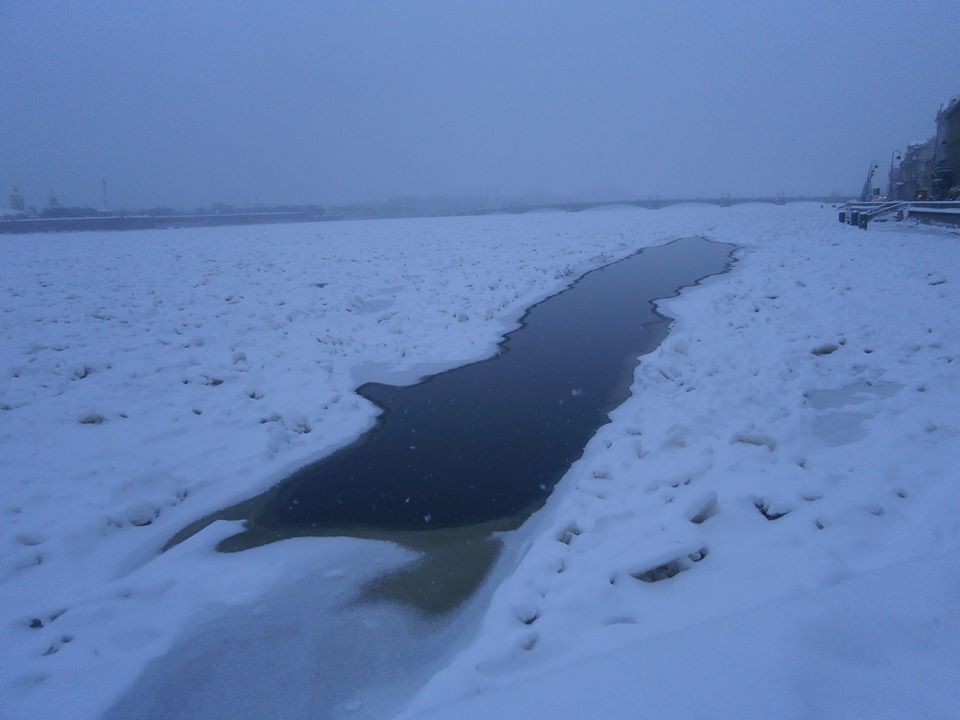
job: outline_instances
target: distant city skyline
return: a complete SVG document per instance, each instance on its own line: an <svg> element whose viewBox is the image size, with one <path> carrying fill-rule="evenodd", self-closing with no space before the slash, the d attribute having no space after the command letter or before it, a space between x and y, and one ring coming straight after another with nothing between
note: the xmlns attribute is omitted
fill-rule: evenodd
<svg viewBox="0 0 960 720"><path fill-rule="evenodd" d="M238 205L315 203L332 204L436 196L591 198L849 193L858 191L871 161L885 178L892 153L932 134L936 109L960 91L960 53L955 52L960 3L867 2L743 3L703 6L611 2L598 6L569 2L414 2L402 4L289 2L274 6L220 2L135 4L110 0L93 4L6 2L0 32L0 189L4 205L13 184L38 209L54 191L63 205L100 207L104 178L110 207L198 207L218 201Z"/></svg>

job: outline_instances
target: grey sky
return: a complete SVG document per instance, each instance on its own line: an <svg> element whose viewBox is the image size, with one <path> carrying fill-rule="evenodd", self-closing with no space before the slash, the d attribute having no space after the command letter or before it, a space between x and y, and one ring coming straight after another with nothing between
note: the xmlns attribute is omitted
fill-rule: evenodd
<svg viewBox="0 0 960 720"><path fill-rule="evenodd" d="M859 190L868 162L878 160L885 175L892 149L932 133L935 109L960 89L960 2L709 2L364 2L49 2L0 0L0 189L18 182L31 204L42 205L51 189L67 204L98 204L100 177L107 177L113 206L168 204L189 207L217 200L240 203L327 202L432 194L544 194L621 196L816 193Z"/></svg>

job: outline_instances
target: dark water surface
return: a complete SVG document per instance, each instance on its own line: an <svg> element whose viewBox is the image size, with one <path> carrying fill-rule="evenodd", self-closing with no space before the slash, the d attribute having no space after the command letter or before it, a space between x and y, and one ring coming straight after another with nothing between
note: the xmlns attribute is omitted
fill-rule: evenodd
<svg viewBox="0 0 960 720"><path fill-rule="evenodd" d="M587 274L568 289L533 306L522 319L522 326L505 337L495 357L432 376L416 385L401 387L369 382L356 391L385 410L377 425L350 445L298 471L261 496L218 514L218 518L247 519L247 533L223 542L221 549L236 550L289 536L320 534L376 535L479 525L512 518L520 520L539 507L613 409L628 397L639 355L652 351L667 335L669 320L655 311L652 300L675 295L679 289L727 269L733 247L699 238L686 238L636 254ZM191 534L200 528L194 525L183 532ZM217 518L201 520L200 527Z"/></svg>

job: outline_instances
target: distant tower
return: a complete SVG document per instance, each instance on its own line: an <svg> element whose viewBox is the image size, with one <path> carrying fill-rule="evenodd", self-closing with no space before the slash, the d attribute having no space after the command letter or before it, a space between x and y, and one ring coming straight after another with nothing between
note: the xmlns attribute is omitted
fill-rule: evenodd
<svg viewBox="0 0 960 720"><path fill-rule="evenodd" d="M102 210L107 210L108 206L107 195L107 184L105 178L102 178L101 182L102 194Z"/></svg>
<svg viewBox="0 0 960 720"><path fill-rule="evenodd" d="M48 203L48 207L52 209L61 207L60 203L56 194L52 190L49 196Z"/></svg>
<svg viewBox="0 0 960 720"><path fill-rule="evenodd" d="M25 201L18 187L14 185L9 198L9 205L12 210L19 212L25 212Z"/></svg>

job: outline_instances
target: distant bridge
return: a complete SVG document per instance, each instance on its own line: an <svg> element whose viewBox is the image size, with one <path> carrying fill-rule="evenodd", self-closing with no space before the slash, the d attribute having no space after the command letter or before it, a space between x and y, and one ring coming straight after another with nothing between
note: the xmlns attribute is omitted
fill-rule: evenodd
<svg viewBox="0 0 960 720"><path fill-rule="evenodd" d="M671 205L697 203L727 207L738 204L753 203L763 203L781 205L791 202L809 202L834 203L845 202L851 198L836 196L796 196L790 197L780 195L773 197L735 197L723 196L715 198L684 198L662 199L658 198L596 201L547 203L511 206L489 210L488 213L521 213L542 210L558 210L570 212L578 212L597 208L627 206L650 209L660 209Z"/></svg>
<svg viewBox="0 0 960 720"><path fill-rule="evenodd" d="M543 203L479 209L456 213L392 214L375 215L361 214L352 217L318 215L306 212L263 212L156 216L152 215L108 215L72 218L28 218L0 220L0 234L60 231L160 229L174 228L328 221L347 219L373 219L462 215L516 214L546 210L577 212L598 208L623 206L651 209L658 209L672 205L695 203L725 207L746 203L784 204L798 201L832 203L846 202L850 198L801 196L787 197L781 195L774 197L738 197L661 199L657 198L597 201L573 201L553 203Z"/></svg>
<svg viewBox="0 0 960 720"><path fill-rule="evenodd" d="M289 212L263 212L163 215L104 215L88 217L26 218L0 221L0 234L15 234L49 232L64 232L102 230L130 230L270 224L325 221L339 219L307 212L293 211Z"/></svg>

